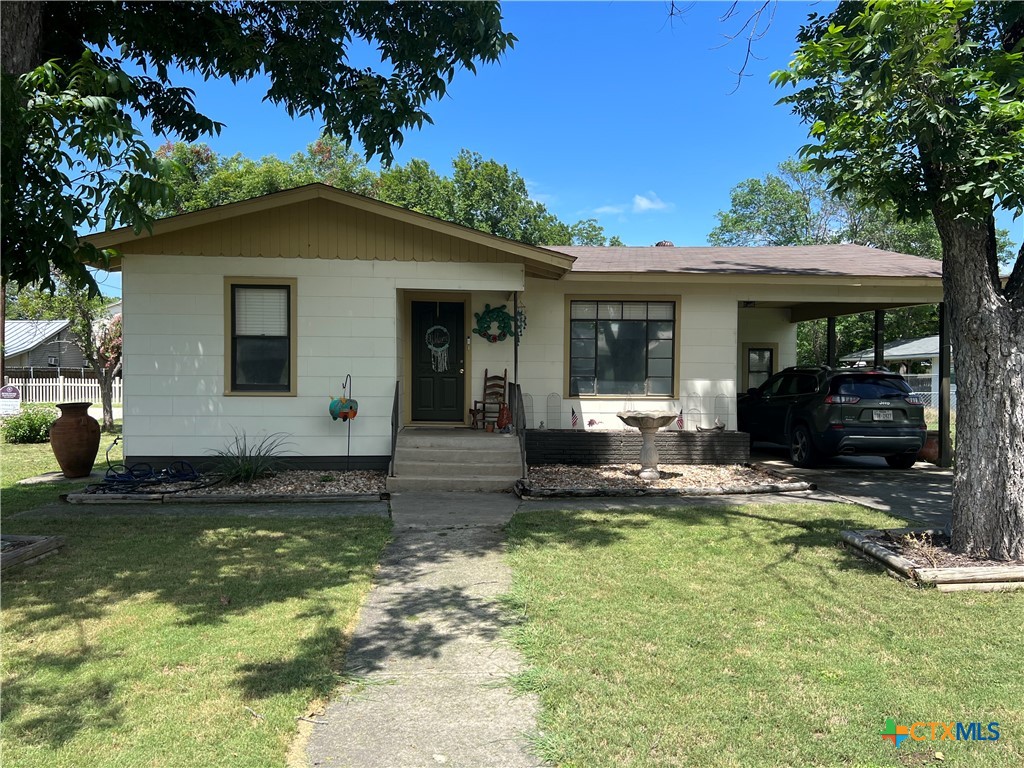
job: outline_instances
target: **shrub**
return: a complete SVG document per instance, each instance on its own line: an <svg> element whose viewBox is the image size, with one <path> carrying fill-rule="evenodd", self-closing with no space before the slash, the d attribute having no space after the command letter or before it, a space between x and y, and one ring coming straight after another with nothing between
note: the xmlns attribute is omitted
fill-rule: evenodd
<svg viewBox="0 0 1024 768"><path fill-rule="evenodd" d="M260 478L273 476L280 466L284 447L291 444L285 433L274 433L266 435L259 440L249 438L245 432L235 432L234 438L223 449L213 452L216 459L216 469L226 483L247 483Z"/></svg>
<svg viewBox="0 0 1024 768"><path fill-rule="evenodd" d="M19 413L5 418L0 423L0 431L6 443L44 443L49 441L49 428L58 417L57 409L52 406L37 404L25 404Z"/></svg>

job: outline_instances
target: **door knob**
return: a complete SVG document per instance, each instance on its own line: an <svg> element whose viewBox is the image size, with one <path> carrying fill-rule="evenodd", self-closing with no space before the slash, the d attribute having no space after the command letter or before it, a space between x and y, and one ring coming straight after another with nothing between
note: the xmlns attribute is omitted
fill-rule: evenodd
<svg viewBox="0 0 1024 768"><path fill-rule="evenodd" d="M462 374L464 373L464 369L462 368L460 368L459 371L460 374Z"/></svg>

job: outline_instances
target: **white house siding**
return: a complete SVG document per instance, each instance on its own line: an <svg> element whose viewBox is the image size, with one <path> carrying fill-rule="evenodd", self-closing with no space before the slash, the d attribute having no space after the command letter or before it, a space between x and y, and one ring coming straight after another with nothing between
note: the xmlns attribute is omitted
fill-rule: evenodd
<svg viewBox="0 0 1024 768"><path fill-rule="evenodd" d="M474 312L486 301L502 303L509 293L523 288L523 267L517 264L169 256L127 255L123 261L125 380L124 433L128 456L203 456L224 446L237 430L252 436L277 432L290 434L291 450L302 456L344 456L348 426L332 420L327 412L330 397L339 395L345 375L351 373L360 415L352 422L352 456L383 456L390 453L390 421L395 383L401 371L399 319L402 314L400 296L413 291L472 292ZM224 396L224 281L224 277L295 277L298 318L297 397ZM511 343L494 344L473 341L471 374L466 385L472 387L506 350L511 361Z"/></svg>
<svg viewBox="0 0 1024 768"><path fill-rule="evenodd" d="M763 308L753 307L745 308L741 306L738 310L738 343L736 351L737 358L738 390L745 390L745 384L742 380L745 362L743 358L746 346L763 347L772 347L775 351L774 372L796 364L797 325L789 320L789 310L784 308Z"/></svg>
<svg viewBox="0 0 1024 768"><path fill-rule="evenodd" d="M735 404L737 373L737 294L728 288L680 285L667 282L605 282L566 280L555 282L529 279L522 300L527 306L528 326L520 347L519 380L533 403L533 428L543 419L547 428L570 428L571 410L575 409L584 425L594 419L599 429L624 429L616 414L623 409L684 411L685 429L712 425L717 417L731 429L735 428ZM679 396L674 398L565 398L565 306L568 296L592 296L634 297L638 300L666 296L677 302L676 372ZM549 414L548 399L553 393L561 401L556 420Z"/></svg>

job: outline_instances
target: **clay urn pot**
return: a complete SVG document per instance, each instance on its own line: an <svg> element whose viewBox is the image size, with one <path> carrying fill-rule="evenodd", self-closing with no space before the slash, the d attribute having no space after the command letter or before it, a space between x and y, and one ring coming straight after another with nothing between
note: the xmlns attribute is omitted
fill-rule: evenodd
<svg viewBox="0 0 1024 768"><path fill-rule="evenodd" d="M98 422L87 413L91 403L57 403L62 415L50 427L50 441L53 452L63 473L66 478L78 478L90 475L96 459L100 441L100 427Z"/></svg>

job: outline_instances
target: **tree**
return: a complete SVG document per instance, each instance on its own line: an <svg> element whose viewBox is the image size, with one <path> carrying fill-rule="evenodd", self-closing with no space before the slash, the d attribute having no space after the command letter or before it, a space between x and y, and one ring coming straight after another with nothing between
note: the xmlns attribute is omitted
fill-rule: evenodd
<svg viewBox="0 0 1024 768"><path fill-rule="evenodd" d="M707 237L711 244L721 246L780 246L851 243L930 258L941 259L941 241L933 221L929 217L914 221L901 219L892 204L880 205L853 194L837 197L830 189L828 176L809 169L797 160L789 159L780 164L778 174L770 174L762 179L747 179L732 189L730 210L717 213L719 224ZM905 339L938 334L938 316L935 304L889 310L886 321L886 335L891 339ZM841 356L874 346L873 313L838 317L836 321L837 355ZM798 323L797 363L801 365L819 365L826 357L827 334L825 320ZM1009 232L997 230L1000 260L1009 260L1012 256Z"/></svg>
<svg viewBox="0 0 1024 768"><path fill-rule="evenodd" d="M155 180L156 166L135 125L136 118L150 121L156 134L174 134L188 141L219 130L220 125L197 111L190 90L173 85L173 69L240 81L265 73L271 82L265 99L283 106L291 116L321 115L329 132L348 144L357 138L367 153L391 162L393 145L402 143L404 130L430 121L424 105L444 95L456 72L497 60L516 38L502 30L499 3L245 2L105 3L5 2L2 41L3 195L3 283L51 285L51 265L75 284L98 290L82 261L101 261L101 254L77 239L80 231L100 221L142 228L150 223L144 207L165 203L169 189ZM348 50L364 44L376 48L381 57L380 71L350 64Z"/></svg>
<svg viewBox="0 0 1024 768"><path fill-rule="evenodd" d="M881 205L893 205L899 215L914 219L928 212L934 220L942 244L944 289L958 380L957 450L953 496L953 549L998 559L1024 558L1024 363L1024 246L1018 254L1007 281L1000 280L994 211L997 206L1021 215L1024 203L1024 5L951 0L942 3L877 2L843 4L826 16L813 15L798 36L799 48L789 69L773 74L777 85L795 85L796 92L782 99L809 125L813 142L800 151L812 169L829 173L831 188L839 194L855 193Z"/></svg>
<svg viewBox="0 0 1024 768"><path fill-rule="evenodd" d="M204 144L166 143L157 150L157 157L165 161L160 178L174 190L169 199L146 209L156 218L190 212L249 199L316 182L363 194L372 194L377 178L359 155L342 145L338 139L325 135L310 144L304 152L296 152L287 162L270 155L255 161L238 154L228 157L219 155Z"/></svg>
<svg viewBox="0 0 1024 768"><path fill-rule="evenodd" d="M111 300L100 296L90 296L86 288L74 286L57 274L54 278L54 290L35 288L25 288L10 297L7 313L13 319L66 319L70 321L69 330L95 373L100 387L102 410L102 429L109 432L114 429L112 403L113 383L122 371L122 344L123 326L121 313L110 315L108 310Z"/></svg>
<svg viewBox="0 0 1024 768"><path fill-rule="evenodd" d="M394 165L375 174L361 159L333 138L325 135L286 162L270 155L255 162L239 154L231 157L219 156L206 145L166 144L157 153L165 162L164 179L176 192L170 200L149 209L158 217L199 210L317 182L364 194L398 206L525 243L555 245L605 245L604 229L592 218L569 225L561 221L542 204L531 199L524 179L518 172L492 159L486 161L478 154L463 149L453 161L453 176L441 176L424 160L414 159L405 165Z"/></svg>

